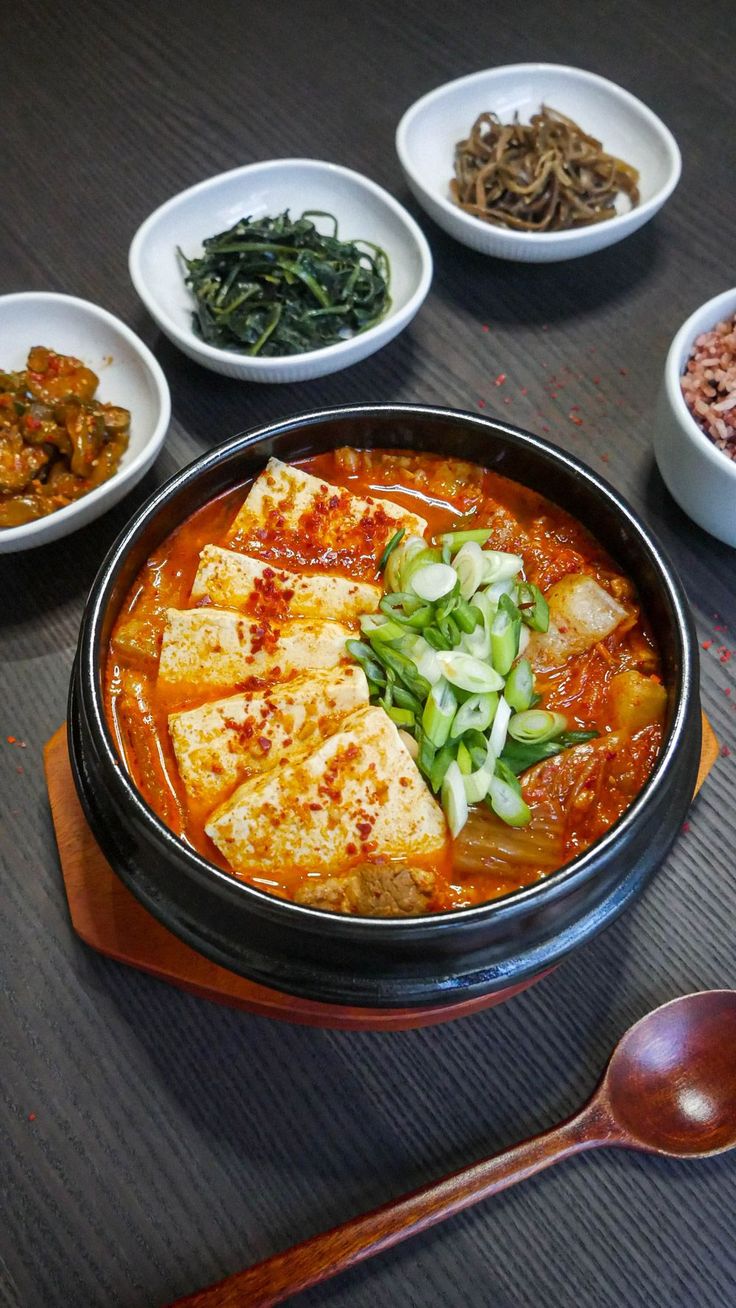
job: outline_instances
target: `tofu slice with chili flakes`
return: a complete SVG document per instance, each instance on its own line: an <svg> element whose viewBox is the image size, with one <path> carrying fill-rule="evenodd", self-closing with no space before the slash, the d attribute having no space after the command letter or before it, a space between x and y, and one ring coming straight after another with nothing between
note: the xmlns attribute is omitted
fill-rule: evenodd
<svg viewBox="0 0 736 1308"><path fill-rule="evenodd" d="M272 686L267 690L231 696L190 710L169 714L169 730L180 774L189 798L208 812L245 777L280 766L296 754L318 746L321 740L336 732L344 718L369 703L368 683L361 667L347 666L329 670L318 670Z"/></svg>
<svg viewBox="0 0 736 1308"><path fill-rule="evenodd" d="M381 498L361 499L346 490L272 458L254 483L227 535L225 543L233 549L286 563L291 559L302 566L343 567L353 572L358 569L366 576L372 575L386 545L398 529L403 527L407 534L424 535L428 525L424 519L392 502Z"/></svg>
<svg viewBox="0 0 736 1308"><path fill-rule="evenodd" d="M278 618L298 616L351 621L362 613L376 611L383 591L379 586L338 576L296 573L275 567L264 561L214 545L206 545L200 553L200 562L191 593L193 603L207 597L215 606L240 609L255 616Z"/></svg>
<svg viewBox="0 0 736 1308"><path fill-rule="evenodd" d="M345 643L352 634L347 627L333 621L293 620L272 626L264 620L252 620L235 611L207 607L183 610L167 609L158 670L158 686L188 694L201 693L204 699L212 691L245 690L257 679L281 680L310 669L333 668L347 658Z"/></svg>
<svg viewBox="0 0 736 1308"><path fill-rule="evenodd" d="M247 874L287 868L297 871L336 873L367 857L416 858L442 852L448 838L445 818L400 737L396 727L380 707L368 707L350 716L317 750L289 764L243 783L208 820L205 830L236 873Z"/></svg>

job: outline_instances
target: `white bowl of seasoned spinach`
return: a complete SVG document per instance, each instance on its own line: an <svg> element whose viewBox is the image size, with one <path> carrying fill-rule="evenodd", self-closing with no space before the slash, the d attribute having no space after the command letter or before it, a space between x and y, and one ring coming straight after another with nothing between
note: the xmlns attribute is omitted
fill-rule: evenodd
<svg viewBox="0 0 736 1308"><path fill-rule="evenodd" d="M130 245L129 274L142 301L165 335L195 362L227 376L258 382L295 382L328 374L360 361L393 339L412 320L428 292L433 263L426 239L410 215L384 189L352 170L319 160L282 159L248 165L204 181L167 201L142 224Z"/></svg>

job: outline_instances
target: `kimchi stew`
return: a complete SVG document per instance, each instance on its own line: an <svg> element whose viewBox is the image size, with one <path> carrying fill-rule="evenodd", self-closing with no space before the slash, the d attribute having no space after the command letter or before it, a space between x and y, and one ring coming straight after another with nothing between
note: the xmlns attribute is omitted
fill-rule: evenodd
<svg viewBox="0 0 736 1308"><path fill-rule="evenodd" d="M534 491L477 465L429 454L344 448L290 465L273 459L249 487L240 486L195 512L147 559L116 620L106 661L106 711L121 758L144 799L172 831L215 865L269 893L333 912L395 917L445 911L487 902L548 877L606 832L641 791L661 748L667 700L656 643L634 586L581 524Z"/></svg>

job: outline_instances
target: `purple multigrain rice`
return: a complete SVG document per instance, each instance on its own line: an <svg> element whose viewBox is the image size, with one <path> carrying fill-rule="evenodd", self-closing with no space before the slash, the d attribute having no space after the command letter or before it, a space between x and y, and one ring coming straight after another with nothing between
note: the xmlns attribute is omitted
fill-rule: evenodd
<svg viewBox="0 0 736 1308"><path fill-rule="evenodd" d="M730 320L719 322L713 329L698 336L692 348L681 383L684 399L690 411L703 430L728 457L736 460L736 313Z"/></svg>

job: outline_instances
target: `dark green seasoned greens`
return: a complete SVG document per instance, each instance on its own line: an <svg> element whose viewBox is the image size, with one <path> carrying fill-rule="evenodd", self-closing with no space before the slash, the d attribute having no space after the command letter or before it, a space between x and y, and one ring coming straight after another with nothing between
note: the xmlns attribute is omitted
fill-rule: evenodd
<svg viewBox="0 0 736 1308"><path fill-rule="evenodd" d="M254 356L269 357L300 354L338 343L377 324L392 305L389 294L390 268L388 257L381 248L365 240L340 241L335 216L318 211L306 211L297 219L291 221L288 210L276 217L244 218L228 230L204 240L202 257L189 259L178 250L187 270L185 280L196 298L193 329L209 345ZM322 235L311 218L326 217L335 225L331 235Z"/></svg>

